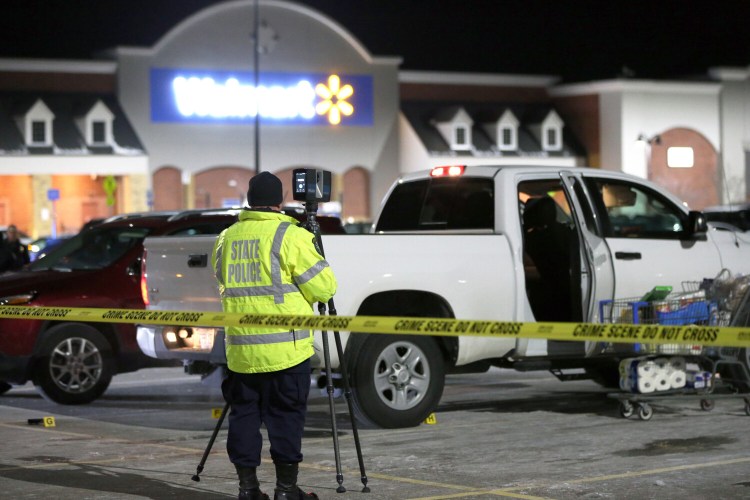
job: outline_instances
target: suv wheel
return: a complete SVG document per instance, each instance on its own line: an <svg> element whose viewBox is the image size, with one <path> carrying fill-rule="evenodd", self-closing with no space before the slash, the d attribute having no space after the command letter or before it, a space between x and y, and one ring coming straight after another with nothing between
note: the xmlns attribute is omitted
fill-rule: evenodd
<svg viewBox="0 0 750 500"><path fill-rule="evenodd" d="M349 340L351 347L346 360L352 387L354 414L364 425L373 424L385 428L414 427L424 421L437 406L444 388L445 371L442 353L433 339L413 336L371 335L355 334Z"/></svg>
<svg viewBox="0 0 750 500"><path fill-rule="evenodd" d="M69 323L56 326L50 329L41 349L39 361L35 368L34 383L43 397L60 404L85 404L97 399L107 388L115 371L114 359L112 355L112 347L103 335L91 326L73 323Z"/></svg>

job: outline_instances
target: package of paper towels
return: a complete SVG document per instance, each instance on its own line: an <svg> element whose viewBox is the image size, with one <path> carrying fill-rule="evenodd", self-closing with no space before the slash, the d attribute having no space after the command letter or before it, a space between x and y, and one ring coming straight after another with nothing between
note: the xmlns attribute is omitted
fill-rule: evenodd
<svg viewBox="0 0 750 500"><path fill-rule="evenodd" d="M681 357L663 357L652 359L645 357L623 359L620 363L619 369L620 375L620 387L623 391L646 394L654 392L685 388L686 381L685 360Z"/></svg>

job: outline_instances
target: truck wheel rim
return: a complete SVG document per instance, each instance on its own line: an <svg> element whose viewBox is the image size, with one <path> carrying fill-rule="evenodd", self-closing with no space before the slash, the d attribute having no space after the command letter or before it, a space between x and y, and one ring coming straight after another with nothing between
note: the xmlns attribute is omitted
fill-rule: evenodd
<svg viewBox="0 0 750 500"><path fill-rule="evenodd" d="M100 379L103 368L103 359L101 353L95 344L84 338L67 338L55 347L50 356L49 367L51 378L58 387L68 393L81 393L91 389Z"/></svg>
<svg viewBox="0 0 750 500"><path fill-rule="evenodd" d="M380 354L375 364L374 377L375 389L381 401L389 407L398 410L408 410L419 404L424 398L428 390L430 382L430 369L424 352L415 344L408 342L396 342L388 345Z"/></svg>

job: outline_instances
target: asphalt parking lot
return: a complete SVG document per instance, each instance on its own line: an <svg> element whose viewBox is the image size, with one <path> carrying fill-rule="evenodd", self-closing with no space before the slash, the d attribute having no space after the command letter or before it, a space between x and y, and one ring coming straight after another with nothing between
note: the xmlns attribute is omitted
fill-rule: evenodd
<svg viewBox="0 0 750 500"><path fill-rule="evenodd" d="M336 493L337 486L328 401L319 391L313 391L303 447L305 458L300 470L300 485L326 499L402 499L495 498L610 499L633 498L670 499L727 499L750 498L750 417L745 415L743 399L717 400L713 411L701 411L697 400L665 400L654 404L654 417L649 421L622 418L606 391L589 381L560 382L545 372L520 373L493 369L489 374L450 376L434 424L399 430L359 429L370 493L362 493L358 463L344 399L336 400L338 429L346 493ZM104 397L86 406L61 406L44 401L30 386L15 388L0 399L0 498L113 499L160 498L213 499L236 497L236 478L225 452L226 428L220 432L199 483L191 480L216 422L211 411L224 405L218 390L182 374L180 368L150 369L116 377ZM269 461L258 471L265 491L273 491L273 469ZM28 425L27 419L54 416L56 426Z"/></svg>

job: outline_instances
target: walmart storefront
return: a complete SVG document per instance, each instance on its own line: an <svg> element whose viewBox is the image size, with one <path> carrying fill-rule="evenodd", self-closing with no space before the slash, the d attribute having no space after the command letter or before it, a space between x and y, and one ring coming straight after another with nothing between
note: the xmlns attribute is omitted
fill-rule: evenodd
<svg viewBox="0 0 750 500"><path fill-rule="evenodd" d="M255 1L243 0L212 6L181 22L150 48L117 47L116 51L118 99L148 153L152 182L151 209L201 208L234 205L244 201L247 183L257 168L280 175L287 189L286 200L290 200L291 170L304 166L330 170L334 175L333 198L338 201L343 217L366 218L377 208L372 204L379 200L398 173L398 58L374 57L340 25L316 11L297 4L273 0L259 2L259 56L256 69L254 54ZM261 124L256 135L256 121Z"/></svg>

